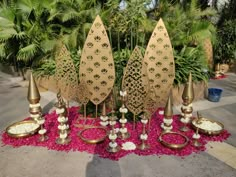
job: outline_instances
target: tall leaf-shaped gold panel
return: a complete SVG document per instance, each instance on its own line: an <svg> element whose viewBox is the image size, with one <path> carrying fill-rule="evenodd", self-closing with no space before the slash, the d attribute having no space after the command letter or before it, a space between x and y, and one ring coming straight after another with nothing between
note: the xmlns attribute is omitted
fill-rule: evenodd
<svg viewBox="0 0 236 177"><path fill-rule="evenodd" d="M105 28L99 16L97 16L89 32L83 48L80 64L80 79L85 81L90 94L90 99L96 106L106 99L113 87L115 79L115 71L114 64L111 47L109 41Z"/></svg>
<svg viewBox="0 0 236 177"><path fill-rule="evenodd" d="M172 47L167 31L163 22L161 18L157 24L152 34L147 47L144 58L144 61L147 66L147 73L149 80L150 87L153 88L156 94L157 100L156 98L156 103L160 106L164 106L168 97L171 88L174 80L175 74L175 69L173 52Z"/></svg>
<svg viewBox="0 0 236 177"><path fill-rule="evenodd" d="M136 46L128 62L123 76L122 85L122 90L127 92L127 97L126 106L134 115L138 115L140 113L144 110L144 103L148 88L148 80L146 70L146 66L143 62L143 57L139 48Z"/></svg>
<svg viewBox="0 0 236 177"><path fill-rule="evenodd" d="M77 95L78 101L82 104L87 104L89 100L89 96L90 96L87 86L84 80L81 80L79 85L78 86L77 91Z"/></svg>
<svg viewBox="0 0 236 177"><path fill-rule="evenodd" d="M59 48L59 52L57 52L56 57L56 65L55 78L57 82L57 88L61 90L61 95L68 101L76 98L77 96L77 90L78 82L76 70L69 52L64 44L60 44Z"/></svg>

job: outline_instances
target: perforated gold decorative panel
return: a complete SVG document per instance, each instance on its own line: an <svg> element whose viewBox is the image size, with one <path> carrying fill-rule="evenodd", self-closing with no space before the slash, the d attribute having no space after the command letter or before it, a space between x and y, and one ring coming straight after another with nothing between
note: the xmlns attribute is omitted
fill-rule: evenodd
<svg viewBox="0 0 236 177"><path fill-rule="evenodd" d="M122 90L127 92L127 96L126 107L135 115L139 114L140 113L144 110L144 101L147 94L148 86L148 81L145 64L143 62L143 57L139 48L136 46L128 62L123 76L122 85Z"/></svg>
<svg viewBox="0 0 236 177"><path fill-rule="evenodd" d="M57 82L57 87L58 91L60 88L61 92L61 95L67 100L71 100L76 98L77 96L77 88L78 82L76 70L72 60L69 52L64 44L60 44L59 48L59 52L57 52L56 57L56 65L55 78Z"/></svg>
<svg viewBox="0 0 236 177"><path fill-rule="evenodd" d="M90 95L89 92L89 91L86 84L84 80L81 80L78 86L77 92L77 96L78 100L81 104L87 104L89 100Z"/></svg>
<svg viewBox="0 0 236 177"><path fill-rule="evenodd" d="M106 99L113 87L115 79L115 71L114 64L111 47L109 41L105 28L99 16L97 16L89 32L83 48L80 64L80 80L82 79L86 82L90 95L90 99L96 106Z"/></svg>
<svg viewBox="0 0 236 177"><path fill-rule="evenodd" d="M144 58L144 61L147 66L147 73L149 80L150 87L153 87L157 97L156 102L159 106L164 106L168 97L168 95L172 86L175 75L175 71L174 58L173 54L172 47L167 31L163 22L161 18L157 24L152 34L147 47Z"/></svg>

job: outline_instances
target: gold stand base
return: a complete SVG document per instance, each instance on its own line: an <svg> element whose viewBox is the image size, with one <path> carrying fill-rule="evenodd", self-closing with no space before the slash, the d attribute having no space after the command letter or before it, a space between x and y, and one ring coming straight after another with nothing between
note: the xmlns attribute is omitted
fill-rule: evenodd
<svg viewBox="0 0 236 177"><path fill-rule="evenodd" d="M70 143L71 139L69 138L67 138L63 139L60 138L56 139L56 143L61 145L65 145Z"/></svg>
<svg viewBox="0 0 236 177"><path fill-rule="evenodd" d="M137 148L140 150L145 150L150 148L150 145L146 144L143 142L139 145L138 146Z"/></svg>
<svg viewBox="0 0 236 177"><path fill-rule="evenodd" d="M198 140L194 140L193 142L193 146L197 147L201 147L202 145Z"/></svg>
<svg viewBox="0 0 236 177"><path fill-rule="evenodd" d="M120 151L121 148L119 147L121 146L113 147L108 146L106 150L111 153L115 153Z"/></svg>
<svg viewBox="0 0 236 177"><path fill-rule="evenodd" d="M183 132L186 132L190 130L187 126L184 126L179 129L179 130Z"/></svg>
<svg viewBox="0 0 236 177"><path fill-rule="evenodd" d="M49 139L48 136L44 135L41 135L38 140L39 142L43 142Z"/></svg>
<svg viewBox="0 0 236 177"><path fill-rule="evenodd" d="M130 136L129 132L124 133L120 133L119 131L118 137L122 139L123 140L128 139Z"/></svg>

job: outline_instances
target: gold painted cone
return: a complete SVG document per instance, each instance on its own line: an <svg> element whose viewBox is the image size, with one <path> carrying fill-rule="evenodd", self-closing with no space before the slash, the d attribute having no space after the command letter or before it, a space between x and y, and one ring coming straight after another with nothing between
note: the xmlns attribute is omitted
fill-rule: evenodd
<svg viewBox="0 0 236 177"><path fill-rule="evenodd" d="M105 100L103 103L102 116L106 116L106 109Z"/></svg>
<svg viewBox="0 0 236 177"><path fill-rule="evenodd" d="M28 97L27 97L29 102L31 103L29 104L35 104L39 103L40 99L40 96L38 88L35 81L32 73L31 73L29 82L28 93Z"/></svg>
<svg viewBox="0 0 236 177"><path fill-rule="evenodd" d="M191 103L193 101L194 97L194 92L193 87L192 76L191 71L188 78L188 81L185 85L184 90L182 95L182 99L185 100L187 100Z"/></svg>
<svg viewBox="0 0 236 177"><path fill-rule="evenodd" d="M164 110L164 114L165 118L171 118L173 114L172 103L171 95L169 95L166 105Z"/></svg>

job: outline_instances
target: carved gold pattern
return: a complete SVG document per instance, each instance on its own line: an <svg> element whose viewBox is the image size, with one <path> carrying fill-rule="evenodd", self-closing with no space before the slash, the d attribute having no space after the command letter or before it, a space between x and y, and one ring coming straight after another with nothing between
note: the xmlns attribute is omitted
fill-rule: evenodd
<svg viewBox="0 0 236 177"><path fill-rule="evenodd" d="M156 99L156 103L160 106L164 106L173 83L175 75L175 69L173 52L172 47L167 31L163 22L161 18L157 24L152 34L147 47L144 58L144 61L147 66L147 73L149 80L150 85L154 90L157 98Z"/></svg>
<svg viewBox="0 0 236 177"><path fill-rule="evenodd" d="M80 80L82 79L86 82L90 95L90 100L96 105L100 104L101 102L105 100L111 91L113 87L115 79L115 71L114 64L111 47L109 41L105 28L99 16L97 16L89 32L83 48L81 59L80 70Z"/></svg>
<svg viewBox="0 0 236 177"><path fill-rule="evenodd" d="M143 57L139 48L136 46L130 57L125 70L122 82L122 90L127 92L127 97L126 106L134 115L138 115L140 113L144 110L144 102L147 94L148 86L148 80L146 72L146 67L144 63L143 62Z"/></svg>
<svg viewBox="0 0 236 177"><path fill-rule="evenodd" d="M82 104L87 104L89 100L90 94L88 90L87 86L84 80L81 80L78 86L77 91L77 95L78 101Z"/></svg>
<svg viewBox="0 0 236 177"><path fill-rule="evenodd" d="M65 45L61 44L60 49L56 56L56 67L55 78L57 82L57 88L61 90L61 95L67 100L71 100L76 98L77 97L76 92L77 94L77 88L78 82L76 70L72 60L70 54Z"/></svg>

